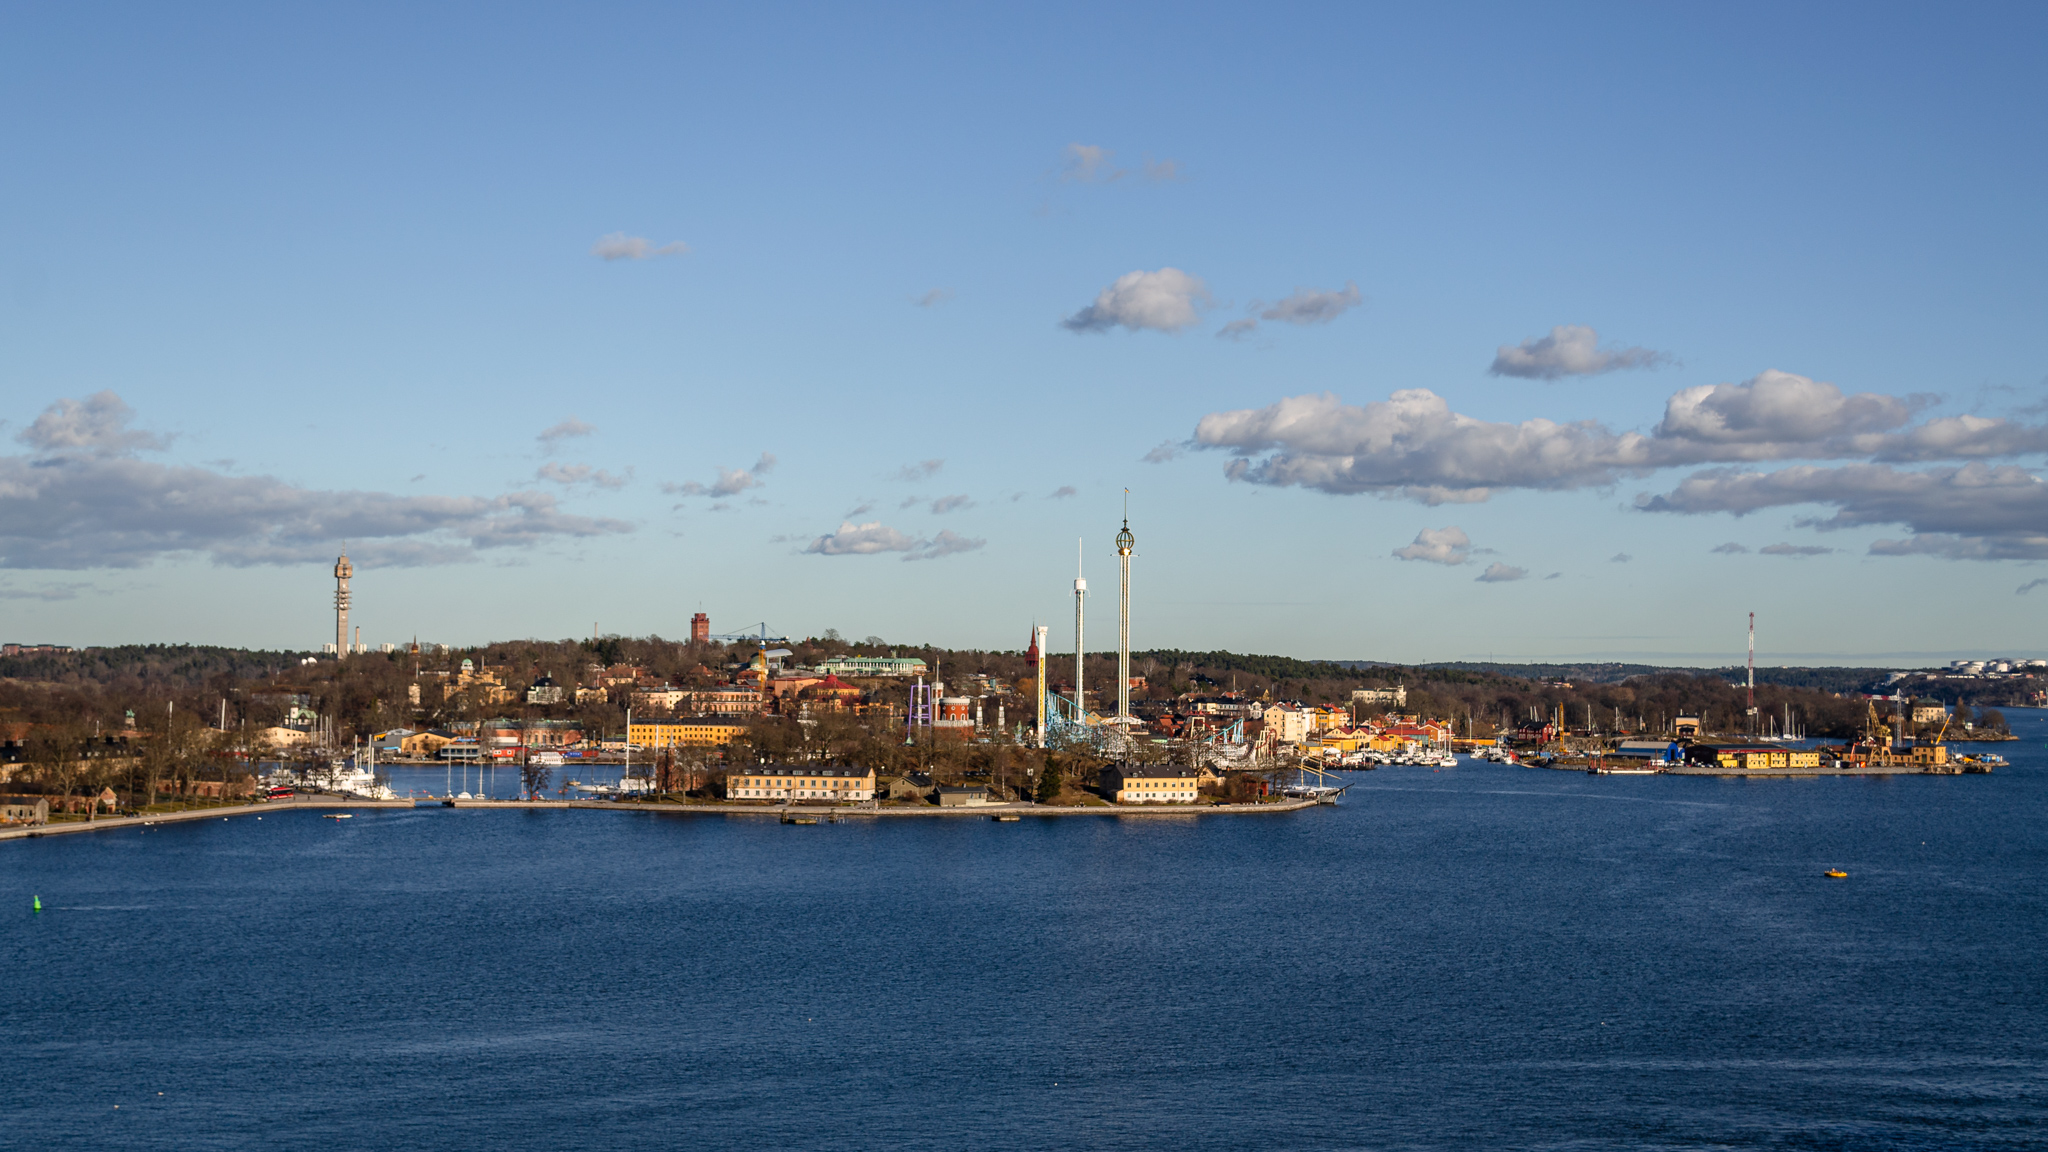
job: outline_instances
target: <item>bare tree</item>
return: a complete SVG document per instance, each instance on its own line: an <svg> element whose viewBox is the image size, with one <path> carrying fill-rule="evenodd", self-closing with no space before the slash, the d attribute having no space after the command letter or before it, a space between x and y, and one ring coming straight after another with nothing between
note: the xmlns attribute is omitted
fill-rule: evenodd
<svg viewBox="0 0 2048 1152"><path fill-rule="evenodd" d="M58 797L67 804L85 767L83 759L85 732L75 721L43 726L30 734L28 741L28 759L39 781L45 789L54 788Z"/></svg>
<svg viewBox="0 0 2048 1152"><path fill-rule="evenodd" d="M541 797L549 786L552 774L546 765L535 763L529 758L521 766L521 777L522 787L530 798Z"/></svg>

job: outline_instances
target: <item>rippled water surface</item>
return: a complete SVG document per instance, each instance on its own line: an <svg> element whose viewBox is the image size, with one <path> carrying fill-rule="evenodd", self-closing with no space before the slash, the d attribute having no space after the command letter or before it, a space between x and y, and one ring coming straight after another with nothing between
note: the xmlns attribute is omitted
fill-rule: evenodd
<svg viewBox="0 0 2048 1152"><path fill-rule="evenodd" d="M0 844L0 1139L12 1147L629 1149L654 1147L1171 1148L2020 1148L2048 1143L2048 719L2011 709L2025 742L2000 748L2015 764L1991 776L1756 781L1588 776L1491 765L1362 773L1341 805L1280 817L888 820L797 828L749 817L418 809L330 821L308 811Z"/></svg>

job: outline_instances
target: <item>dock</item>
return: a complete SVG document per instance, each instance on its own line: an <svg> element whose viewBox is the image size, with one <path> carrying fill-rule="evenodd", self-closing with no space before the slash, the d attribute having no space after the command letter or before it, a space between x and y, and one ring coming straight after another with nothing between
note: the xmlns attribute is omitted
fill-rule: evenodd
<svg viewBox="0 0 2048 1152"><path fill-rule="evenodd" d="M952 807L888 807L758 804L717 801L697 803L621 802L589 799L531 800L456 799L451 803L439 797L407 797L383 800L303 793L292 798L152 815L102 817L92 820L0 828L0 840L24 839L311 810L326 811L432 808L539 810L572 809L719 816L830 818L834 823L859 818L994 818L1007 822L1027 817L1087 816L1137 818L1280 814L1316 807L1322 802L1310 798L1263 804L1116 806L1112 805L1069 806L1010 803Z"/></svg>

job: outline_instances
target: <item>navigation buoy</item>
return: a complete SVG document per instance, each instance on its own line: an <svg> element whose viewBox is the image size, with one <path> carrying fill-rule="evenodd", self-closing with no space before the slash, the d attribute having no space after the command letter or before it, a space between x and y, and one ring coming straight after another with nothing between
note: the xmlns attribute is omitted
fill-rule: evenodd
<svg viewBox="0 0 2048 1152"><path fill-rule="evenodd" d="M42 907L39 895L33 895L33 910L38 913L42 911Z"/></svg>

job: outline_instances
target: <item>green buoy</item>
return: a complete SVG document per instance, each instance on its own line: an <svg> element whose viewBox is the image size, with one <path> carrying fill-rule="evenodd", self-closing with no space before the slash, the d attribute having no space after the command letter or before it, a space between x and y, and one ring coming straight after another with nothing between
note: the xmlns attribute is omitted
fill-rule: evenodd
<svg viewBox="0 0 2048 1152"><path fill-rule="evenodd" d="M39 913L42 909L39 895L33 895L33 907L35 912Z"/></svg>

